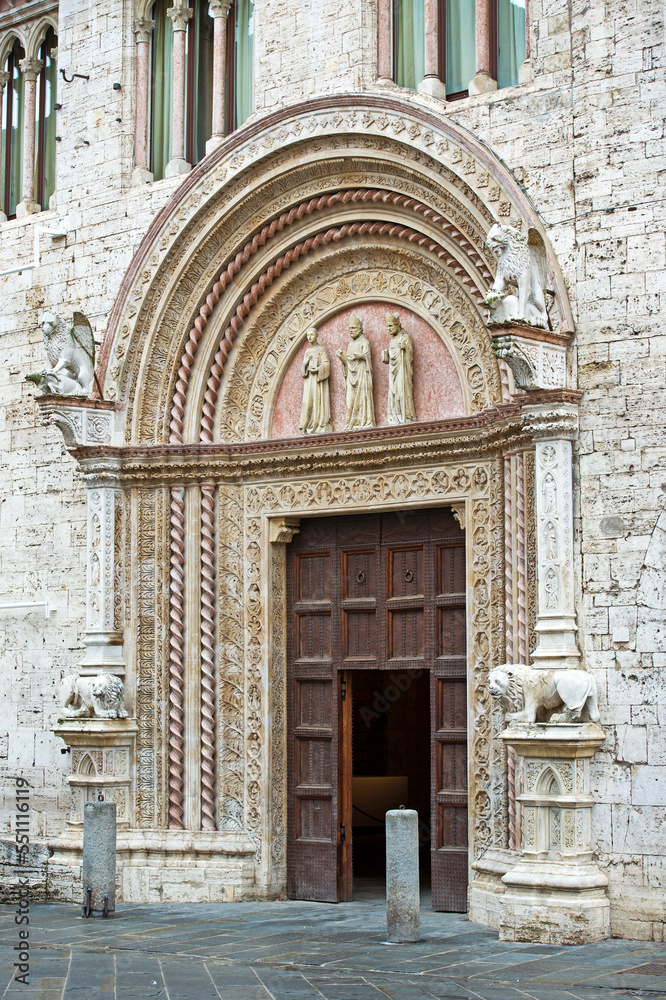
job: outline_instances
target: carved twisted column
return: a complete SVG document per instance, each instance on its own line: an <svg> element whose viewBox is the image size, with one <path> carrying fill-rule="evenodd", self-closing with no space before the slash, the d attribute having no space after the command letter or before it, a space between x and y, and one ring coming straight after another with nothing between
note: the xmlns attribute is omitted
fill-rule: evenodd
<svg viewBox="0 0 666 1000"><path fill-rule="evenodd" d="M227 23L228 12L231 6L231 0L212 0L209 4L209 11L214 20L213 65L213 95L212 118L212 134L206 145L206 153L210 152L220 144L225 134L225 96Z"/></svg>
<svg viewBox="0 0 666 1000"><path fill-rule="evenodd" d="M171 489L171 518L170 541L171 547L170 570L169 651L169 791L168 824L170 828L184 828L183 808L184 788L183 768L184 760L184 723L183 700L184 656L183 604L184 598L184 488L176 487Z"/></svg>
<svg viewBox="0 0 666 1000"><path fill-rule="evenodd" d="M138 185L153 181L153 176L148 167L148 116L150 96L150 41L155 24L154 20L142 18L137 21L134 28L136 40L136 117L135 140L135 166L132 177L133 184Z"/></svg>
<svg viewBox="0 0 666 1000"><path fill-rule="evenodd" d="M173 87L172 110L172 157L165 169L165 176L175 176L191 171L191 166L185 158L185 110L186 88L186 37L187 23L194 14L193 9L181 6L174 6L167 9L167 16L171 19L173 26Z"/></svg>
<svg viewBox="0 0 666 1000"><path fill-rule="evenodd" d="M444 100L446 96L445 86L439 76L439 0L424 0L425 44L425 61L424 65L425 75L418 87L419 91L424 92Z"/></svg>
<svg viewBox="0 0 666 1000"><path fill-rule="evenodd" d="M497 81L492 78L491 71L491 35L490 28L491 6L492 0L476 0L476 74L469 84L469 95L476 95L497 89Z"/></svg>
<svg viewBox="0 0 666 1000"><path fill-rule="evenodd" d="M19 66L24 78L24 126L23 159L22 198L16 209L17 219L40 211L41 207L34 199L35 188L34 183L36 138L35 134L36 124L35 118L36 112L36 82L44 64L41 59L29 57L19 61Z"/></svg>
<svg viewBox="0 0 666 1000"><path fill-rule="evenodd" d="M216 717L215 672L215 487L211 483L201 486L201 702L201 825L203 830L216 830L215 808L216 765L215 756Z"/></svg>

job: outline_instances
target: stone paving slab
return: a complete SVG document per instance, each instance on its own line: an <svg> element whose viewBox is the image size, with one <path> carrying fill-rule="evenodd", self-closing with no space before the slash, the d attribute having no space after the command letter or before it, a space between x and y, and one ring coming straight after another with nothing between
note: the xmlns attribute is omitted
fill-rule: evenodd
<svg viewBox="0 0 666 1000"><path fill-rule="evenodd" d="M497 933L469 922L464 915L435 913L424 907L421 913L422 941L412 944L387 944L384 903L380 896L337 905L296 902L182 905L120 904L115 919L82 919L79 906L58 904L32 906L30 930L31 975L29 987L13 981L12 950L17 940L12 906L0 907L0 1000L107 1000L383 1000L584 1000L666 1000L666 977L640 974L631 971L641 964L666 962L666 945L611 940L587 946L563 947L498 942Z"/></svg>

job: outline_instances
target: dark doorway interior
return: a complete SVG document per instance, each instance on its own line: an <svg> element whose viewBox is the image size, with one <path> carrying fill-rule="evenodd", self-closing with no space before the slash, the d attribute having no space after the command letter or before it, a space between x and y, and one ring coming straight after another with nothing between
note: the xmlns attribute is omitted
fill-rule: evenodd
<svg viewBox="0 0 666 1000"><path fill-rule="evenodd" d="M385 811L403 805L419 813L419 855L422 889L430 883L430 798L431 776L430 705L430 678L428 670L352 671L353 708L352 729L352 851L354 880L385 879Z"/></svg>

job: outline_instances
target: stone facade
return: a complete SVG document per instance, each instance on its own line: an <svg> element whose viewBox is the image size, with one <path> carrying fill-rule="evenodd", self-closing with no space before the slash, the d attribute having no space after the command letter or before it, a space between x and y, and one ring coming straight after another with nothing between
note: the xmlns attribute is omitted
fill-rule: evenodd
<svg viewBox="0 0 666 1000"><path fill-rule="evenodd" d="M314 509L334 513L445 503L459 508L467 533L470 682L473 918L499 926L503 883L520 847L520 756L509 768L483 679L492 665L560 656L595 678L605 741L585 766L585 793L594 797L589 834L595 866L607 877L613 935L663 941L665 920L666 656L663 643L666 590L664 395L666 332L660 323L664 276L664 7L651 0L530 0L530 62L522 67L520 85L451 102L377 82L377 5L371 0L294 6L273 0L255 5L255 114L190 173L134 187L136 16L131 0L35 2L24 8L58 7L58 64L90 79L59 80L57 179L53 208L0 225L0 269L26 268L2 278L0 604L48 600L49 608L1 608L3 824L5 870L11 884L14 776L30 780L35 884L51 897L79 899L80 829L71 804L99 787L119 786L119 900L267 898L284 892L284 547L298 519ZM412 439L381 428L310 442L296 454L271 443L272 407L309 326L327 324L360 301L414 314L442 337L468 426L447 413ZM498 266L484 239L495 222L538 231L547 249L552 331L541 337L519 325L489 331L483 300ZM86 314L96 336L104 403L36 402L24 375L44 367L40 314ZM124 677L130 721L114 720L105 743L96 732L63 741L56 736L58 682L80 666L91 675L105 668ZM551 454L572 467L571 495L552 511L540 492ZM556 644L538 616L549 610L548 571L561 565ZM92 518L102 511L100 586L91 577ZM525 396L510 361L518 352L535 374ZM567 521L562 550L550 557L550 532ZM0 8L0 31L19 17ZM498 365L490 335L503 341Z"/></svg>

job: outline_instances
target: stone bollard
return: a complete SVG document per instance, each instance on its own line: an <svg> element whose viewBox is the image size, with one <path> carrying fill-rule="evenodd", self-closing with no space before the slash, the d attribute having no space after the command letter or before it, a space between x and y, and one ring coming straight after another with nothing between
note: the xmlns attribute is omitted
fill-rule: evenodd
<svg viewBox="0 0 666 1000"><path fill-rule="evenodd" d="M115 911L116 849L116 804L112 802L86 802L84 808L84 823L82 877L84 898L83 905L83 915L87 917L95 915L111 916Z"/></svg>
<svg viewBox="0 0 666 1000"><path fill-rule="evenodd" d="M414 942L420 940L420 919L418 814L415 810L399 809L386 812L386 880L388 941L393 942Z"/></svg>

